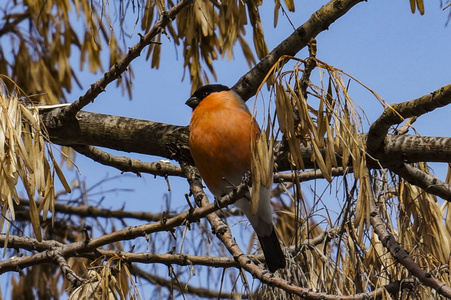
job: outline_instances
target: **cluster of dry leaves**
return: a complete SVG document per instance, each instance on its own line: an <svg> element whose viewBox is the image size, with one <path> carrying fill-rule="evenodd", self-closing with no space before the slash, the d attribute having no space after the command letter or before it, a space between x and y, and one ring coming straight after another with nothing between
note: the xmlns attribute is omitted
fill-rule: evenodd
<svg viewBox="0 0 451 300"><path fill-rule="evenodd" d="M56 161L41 122L38 109L33 106L27 97L19 98L18 93L9 94L3 81L0 87L0 160L1 164L0 177L0 204L2 208L2 214L0 218L0 231L9 234L10 227L15 220L15 205L19 205L18 187L23 188L27 195L30 205L30 220L36 237L40 242L42 239L40 217L42 212L42 219L46 221L49 211L53 213L55 197L54 182L55 173L59 178L68 193L71 189ZM5 239L5 249L8 247Z"/></svg>

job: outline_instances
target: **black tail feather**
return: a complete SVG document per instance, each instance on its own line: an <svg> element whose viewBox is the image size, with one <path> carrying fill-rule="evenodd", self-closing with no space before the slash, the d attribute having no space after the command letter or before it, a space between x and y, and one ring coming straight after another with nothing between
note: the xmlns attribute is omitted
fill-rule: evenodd
<svg viewBox="0 0 451 300"><path fill-rule="evenodd" d="M278 269L286 268L286 262L284 254L282 250L278 239L274 230L274 228L269 236L258 236L268 268L270 272L274 272Z"/></svg>

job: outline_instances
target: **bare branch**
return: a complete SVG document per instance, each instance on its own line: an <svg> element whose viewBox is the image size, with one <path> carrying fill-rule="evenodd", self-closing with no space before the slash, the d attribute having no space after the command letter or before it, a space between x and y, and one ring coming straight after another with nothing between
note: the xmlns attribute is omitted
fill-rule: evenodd
<svg viewBox="0 0 451 300"><path fill-rule="evenodd" d="M312 170L298 171L294 175L292 172L288 173L274 173L274 182L280 182L282 181L287 182L291 182L297 180L300 182L309 181L315 179L324 178L321 170L317 169ZM352 167L345 169L341 167L331 168L331 176L341 176L347 173L352 173Z"/></svg>
<svg viewBox="0 0 451 300"><path fill-rule="evenodd" d="M187 127L166 124L144 120L101 114L91 113L82 111L78 112L76 118L67 119L64 123L54 122L53 115L61 113L61 107L50 111L40 111L45 126L52 142L61 145L68 146L79 145L103 147L121 151L153 155L170 159L191 161L192 160L188 145L188 137L189 133Z"/></svg>
<svg viewBox="0 0 451 300"><path fill-rule="evenodd" d="M399 124L407 118L422 115L432 111L437 108L445 106L451 103L451 84L442 87L439 89L429 94L413 100L392 105L386 108L380 117L372 124L368 133L367 144L367 150L376 157L380 157L384 152L384 142L387 135L388 131L392 125Z"/></svg>
<svg viewBox="0 0 451 300"><path fill-rule="evenodd" d="M310 77L312 72L316 66L316 60L315 60L317 53L317 42L315 38L311 38L308 44L309 54L309 56L306 61L305 65L305 69L300 80L300 85L304 98L307 99L308 97L307 88L309 84L310 80Z"/></svg>
<svg viewBox="0 0 451 300"><path fill-rule="evenodd" d="M58 243L56 244L50 243L59 249L64 257L78 256L83 253L88 253L108 244L111 244L115 242L129 240L156 232L169 231L178 226L188 223L196 222L219 209L228 206L244 196L248 191L246 184L241 184L232 192L218 200L213 204L203 207L195 209L190 209L168 219L163 218L158 222L136 226L130 226L106 235L100 237L65 245ZM13 257L0 262L0 274L10 271L16 271L34 265L48 262L52 262L50 258L44 251L39 253L25 257ZM28 243L25 239L15 237L9 237L7 247L11 248L20 244L22 249L34 250L39 246L49 245L42 242L36 245L36 240L30 239ZM0 235L0 241L5 241L8 237ZM46 246L42 251L49 250Z"/></svg>
<svg viewBox="0 0 451 300"><path fill-rule="evenodd" d="M143 120L107 115L81 111L71 120L60 126L52 126L51 118L47 111L41 111L41 115L44 121L52 142L61 145L78 147L85 146L97 146L122 151L153 155L179 161L192 161L188 143L189 132L187 127L166 124ZM446 162L451 161L451 138L425 137L420 137L409 135L388 135L385 140L384 151L387 160L393 161L406 160L413 163L423 161ZM287 150L280 142L276 144L276 162L278 166L278 171L291 170ZM300 145L306 168L313 168L316 166L310 161L313 154L312 147ZM157 173L160 166L164 171L178 176L178 168L161 166L155 165L149 167L151 172L153 167ZM336 161L341 164L341 151L337 151ZM369 160L368 165L378 168L377 164ZM125 157L122 162L127 163Z"/></svg>
<svg viewBox="0 0 451 300"><path fill-rule="evenodd" d="M111 166L120 170L123 172L133 172L138 174L143 173L147 173L160 176L183 176L180 167L164 161L148 163L126 157L120 157L112 155L93 146L83 145L73 145L72 148L78 152L104 165Z"/></svg>
<svg viewBox="0 0 451 300"><path fill-rule="evenodd" d="M52 248L57 248L64 247L64 244L60 242L51 240L52 241L46 241L44 240L40 242L35 239L27 237L19 237L11 234L8 238L6 235L0 235L0 240L3 244L7 238L7 247L14 249L22 249L30 251L38 251L40 252L48 250ZM14 257L12 257L11 260L14 260Z"/></svg>
<svg viewBox="0 0 451 300"><path fill-rule="evenodd" d="M451 185L444 182L435 176L427 173L411 165L404 163L398 162L400 163L394 163L387 165L389 169L400 176L408 182L421 188L428 193L439 196L445 200L451 201Z"/></svg>
<svg viewBox="0 0 451 300"><path fill-rule="evenodd" d="M77 215L81 217L90 217L95 218L99 217L108 218L115 218L120 219L129 218L138 220L142 220L150 222L158 222L162 220L163 216L163 213L155 213L145 212L139 211L135 212L120 210L115 210L100 208L93 206L85 205L81 205L77 206L58 203L56 202L54 205L54 209L56 213L60 213L72 215ZM20 205L29 206L29 200L20 199ZM166 213L163 217L171 218L175 215Z"/></svg>
<svg viewBox="0 0 451 300"><path fill-rule="evenodd" d="M138 253L115 250L110 250L98 249L94 252L85 252L82 248L79 253L75 253L72 257L83 257L93 259L100 257L110 258L113 257L120 257L123 262L132 263L137 263L152 264L157 263L166 264L173 264L182 266L193 265L205 266L219 268L239 267L238 263L233 258L227 257L202 256L183 254L158 254L146 252ZM49 259L44 262L57 262L60 266L64 265L65 257L70 257L67 255L63 256L62 249L70 245L65 245L55 241L48 241L40 242L31 238L24 238L15 236L11 236L8 240L8 248L30 250L28 251L36 250L45 253ZM301 244L302 246L311 247L319 244L330 238L336 230L328 230L319 236L312 239L308 239ZM22 260L18 257L14 257L7 263L0 262L0 272L3 272L2 268L8 268L12 270L11 262L14 262L14 268L23 269L27 260ZM258 255L248 255L249 259L256 264L264 260L263 254ZM4 243L6 236L0 236L0 243ZM294 247L289 251L297 251Z"/></svg>

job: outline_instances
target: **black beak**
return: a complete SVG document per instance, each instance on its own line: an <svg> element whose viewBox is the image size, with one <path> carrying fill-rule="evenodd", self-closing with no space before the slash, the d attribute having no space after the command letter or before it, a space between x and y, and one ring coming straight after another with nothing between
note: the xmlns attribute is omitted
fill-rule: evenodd
<svg viewBox="0 0 451 300"><path fill-rule="evenodd" d="M194 96L191 97L187 100L185 104L192 108L193 110L198 106L199 102L200 102L198 98Z"/></svg>

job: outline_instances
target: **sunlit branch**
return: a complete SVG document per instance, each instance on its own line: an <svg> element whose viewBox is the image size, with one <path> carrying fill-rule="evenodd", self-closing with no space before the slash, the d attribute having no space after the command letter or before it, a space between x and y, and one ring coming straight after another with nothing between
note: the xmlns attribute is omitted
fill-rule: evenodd
<svg viewBox="0 0 451 300"><path fill-rule="evenodd" d="M391 126L399 124L408 118L415 116L420 116L432 111L437 108L445 106L451 103L451 84L441 87L440 89L416 99L392 105L386 108L380 117L372 124L368 133L367 144L367 149L371 154L384 153L384 141Z"/></svg>
<svg viewBox="0 0 451 300"><path fill-rule="evenodd" d="M245 101L254 95L265 77L272 67L282 56L286 55L293 56L307 45L311 38L315 38L320 33L328 29L330 25L344 15L354 6L364 0L332 0L323 6L318 10L302 25L295 30L289 37L284 40L277 46L253 68L246 74L231 88L238 93Z"/></svg>
<svg viewBox="0 0 451 300"><path fill-rule="evenodd" d="M59 145L96 146L122 151L152 155L179 161L191 161L191 157L188 144L188 127L179 126L149 121L109 115L80 111L75 118L63 124L52 126L49 113L44 111L40 114L44 121L52 142ZM439 162L451 161L451 138L423 137L408 135L387 135L383 149L390 161L398 161L405 158L410 162L430 161ZM276 145L276 161L279 171L291 170L287 151L279 141ZM299 145L307 168L315 168L311 160L313 150L311 146ZM336 161L341 164L341 151L337 151ZM368 166L377 167L376 163L368 161ZM175 168L173 173L179 172Z"/></svg>
<svg viewBox="0 0 451 300"><path fill-rule="evenodd" d="M139 160L123 156L121 157L112 155L93 146L83 145L72 145L71 147L78 152L90 158L99 163L116 168L123 172L131 172L139 174L142 173L146 173L159 176L183 176L180 167L164 161L156 162L143 162Z"/></svg>
<svg viewBox="0 0 451 300"><path fill-rule="evenodd" d="M446 200L451 201L451 185L447 184L436 177L411 166L402 160L392 160L386 153L386 137L391 126L399 124L408 118L423 115L437 108L445 106L451 103L451 85L447 85L429 94L413 100L397 104L392 105L386 108L382 114L371 126L367 136L367 150L370 155L379 160L381 164L402 177L408 182L421 188L427 192L441 197Z"/></svg>
<svg viewBox="0 0 451 300"><path fill-rule="evenodd" d="M57 108L51 111L40 111L41 116L52 142L56 144L67 146L97 146L127 152L131 152L158 156L164 158L178 160L192 160L188 145L188 138L189 132L187 126L179 126L155 122L151 121L82 111L78 112L76 117L67 120L63 123L54 122L53 115L61 112L61 108ZM52 113L56 110L60 111Z"/></svg>

